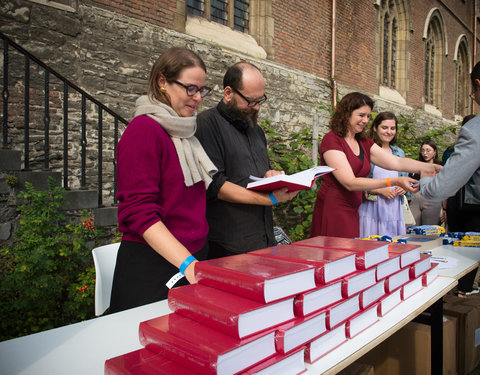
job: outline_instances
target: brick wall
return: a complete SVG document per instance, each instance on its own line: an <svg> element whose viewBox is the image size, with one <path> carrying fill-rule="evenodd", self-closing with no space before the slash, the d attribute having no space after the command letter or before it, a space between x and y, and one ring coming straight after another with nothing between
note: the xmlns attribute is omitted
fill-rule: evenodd
<svg viewBox="0 0 480 375"><path fill-rule="evenodd" d="M273 17L275 21L274 36L275 61L300 70L308 72L327 79L330 77L331 31L331 6L328 1L306 1L285 0L273 2Z"/></svg>
<svg viewBox="0 0 480 375"><path fill-rule="evenodd" d="M88 1L81 1L86 5L94 6L119 14L129 17L131 17L159 26L169 28L173 28L177 2L176 0L163 0L159 1L153 0L86 0Z"/></svg>

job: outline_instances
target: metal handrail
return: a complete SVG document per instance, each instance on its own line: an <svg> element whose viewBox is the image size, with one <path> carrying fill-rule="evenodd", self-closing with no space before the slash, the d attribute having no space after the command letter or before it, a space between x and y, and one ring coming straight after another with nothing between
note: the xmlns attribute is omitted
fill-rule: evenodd
<svg viewBox="0 0 480 375"><path fill-rule="evenodd" d="M4 34L0 32L0 36L3 40L3 88L2 92L3 110L2 139L2 148L8 149L8 126L9 90L9 47L13 48L25 57L24 85L25 89L24 100L24 170L30 170L30 114L29 110L30 102L30 63L33 62L45 71L44 94L44 113L43 117L44 131L44 153L43 170L50 170L50 75L56 76L63 84L63 185L65 189L69 189L68 178L69 174L68 155L68 125L69 95L70 89L77 93L81 96L81 171L80 184L81 188L86 188L86 106L87 100L97 106L98 110L97 130L98 134L98 148L97 152L98 158L97 174L98 178L98 204L100 208L103 204L102 192L103 188L102 148L103 144L103 112L107 113L114 118L114 154L115 156L118 139L118 122L128 125L128 121L113 111L82 89L36 57L27 51ZM115 157L113 161L114 177L114 203L116 203L116 165Z"/></svg>

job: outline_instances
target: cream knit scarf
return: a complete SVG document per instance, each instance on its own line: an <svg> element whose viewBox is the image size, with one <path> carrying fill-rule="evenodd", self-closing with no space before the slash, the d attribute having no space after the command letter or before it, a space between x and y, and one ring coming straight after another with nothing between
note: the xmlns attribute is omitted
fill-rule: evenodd
<svg viewBox="0 0 480 375"><path fill-rule="evenodd" d="M207 189L212 180L212 176L217 172L217 169L205 152L198 139L194 136L196 129L196 116L190 117L179 117L177 113L169 106L162 103L151 101L146 94L138 98L136 102L135 116L143 115L147 115L157 121L170 136L174 144L180 163L184 177L185 186L191 186L199 181L203 180Z"/></svg>

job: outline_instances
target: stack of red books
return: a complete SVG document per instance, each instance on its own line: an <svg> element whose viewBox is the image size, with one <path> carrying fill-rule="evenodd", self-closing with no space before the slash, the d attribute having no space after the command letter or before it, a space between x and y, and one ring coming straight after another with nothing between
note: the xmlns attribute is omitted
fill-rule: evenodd
<svg viewBox="0 0 480 375"><path fill-rule="evenodd" d="M169 306L173 313L140 323L140 343L146 348L106 360L105 374L253 374L266 369L272 373L299 374L305 371L305 362L312 363L371 326L400 303L433 281L436 276L435 268L430 266L430 258L421 256L416 246L392 244L378 241L329 237L316 237L288 245L280 245L239 255L195 263L195 273L198 284L171 289L168 299Z"/></svg>

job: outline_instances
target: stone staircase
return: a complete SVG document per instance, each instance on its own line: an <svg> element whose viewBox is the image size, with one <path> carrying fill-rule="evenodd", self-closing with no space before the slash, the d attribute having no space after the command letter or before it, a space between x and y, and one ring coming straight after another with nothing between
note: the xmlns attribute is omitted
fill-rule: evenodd
<svg viewBox="0 0 480 375"><path fill-rule="evenodd" d="M62 176L60 172L46 171L26 171L22 170L21 152L16 150L0 149L0 241L7 241L11 240L16 223L17 217L16 209L18 192L25 188L25 182L30 182L37 190L44 190L48 189L48 178L53 177L60 186ZM65 199L69 202L63 209L69 212L77 212L79 215L84 209L89 210L94 218L96 225L106 227L113 227L117 225L117 206L105 207L98 207L98 190L81 189L83 190L68 190L65 194ZM18 180L18 184L13 187L7 184L7 178L14 175Z"/></svg>

